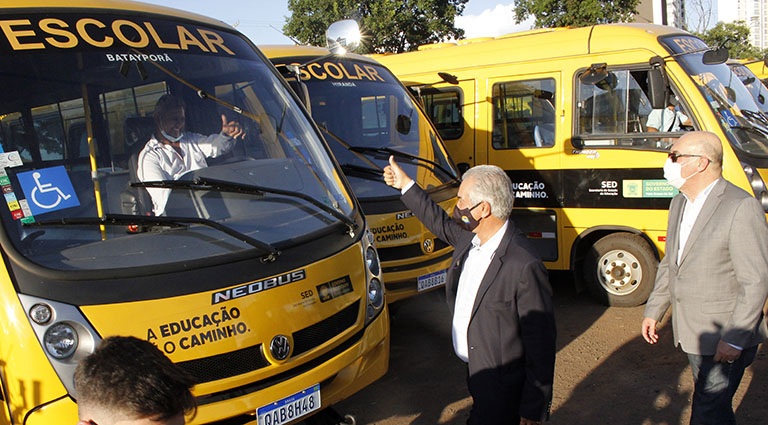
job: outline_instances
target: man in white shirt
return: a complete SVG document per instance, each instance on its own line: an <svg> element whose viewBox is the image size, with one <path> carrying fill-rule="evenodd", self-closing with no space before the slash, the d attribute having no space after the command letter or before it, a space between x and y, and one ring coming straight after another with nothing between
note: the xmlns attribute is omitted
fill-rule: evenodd
<svg viewBox="0 0 768 425"><path fill-rule="evenodd" d="M690 126L691 124L690 119L680 111L676 109L677 100L673 97L670 97L667 108L661 109L655 109L650 112L647 118L646 125L647 131L652 132L675 132L680 131L681 126Z"/></svg>
<svg viewBox="0 0 768 425"><path fill-rule="evenodd" d="M504 171L496 166L484 165L473 167L465 173L458 192L458 201L451 219L390 157L390 165L384 168L384 179L388 185L401 190L403 202L434 234L454 247L452 264L447 273L445 289L447 302L453 316L453 341L456 355L468 365L468 387L474 401L467 424L478 425L540 424L548 418L551 401L556 348L555 343L556 333L550 287L547 271L530 243L509 218L514 200L511 181Z"/></svg>
<svg viewBox="0 0 768 425"><path fill-rule="evenodd" d="M155 133L138 155L137 176L140 181L145 182L176 180L187 172L207 167L206 158L215 158L229 151L233 146L237 138L244 137L245 133L239 123L227 120L226 116L222 114L222 128L220 133L207 136L196 133L185 132L185 106L181 98L166 94L158 100L153 115L156 126ZM154 216L159 216L164 214L167 201L170 194L170 189L160 188L146 188L152 199Z"/></svg>
<svg viewBox="0 0 768 425"><path fill-rule="evenodd" d="M650 344L658 343L657 325L669 308L672 314L673 342L687 354L695 382L690 423L694 425L732 425L736 423L732 405L733 396L739 386L745 368L753 362L758 346L768 333L764 318L763 308L768 297L768 230L763 209L755 197L722 178L723 148L718 136L709 132L690 132L682 136L672 145L664 170L665 179L681 191L670 204L665 257L660 262L655 284L646 306L641 327L641 335Z"/></svg>

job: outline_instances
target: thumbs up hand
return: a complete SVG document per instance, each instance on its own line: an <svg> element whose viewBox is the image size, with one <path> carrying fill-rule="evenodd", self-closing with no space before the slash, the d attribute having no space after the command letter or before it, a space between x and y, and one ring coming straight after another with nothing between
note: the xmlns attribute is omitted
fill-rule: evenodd
<svg viewBox="0 0 768 425"><path fill-rule="evenodd" d="M412 180L402 169L395 161L393 156L390 156L389 161L389 165L384 168L383 176L386 184L397 189L401 189L410 183Z"/></svg>
<svg viewBox="0 0 768 425"><path fill-rule="evenodd" d="M230 137L235 139L240 138L245 138L245 132L240 124L236 121L228 121L226 115L222 114L221 116L222 120L222 128L221 132L226 135Z"/></svg>

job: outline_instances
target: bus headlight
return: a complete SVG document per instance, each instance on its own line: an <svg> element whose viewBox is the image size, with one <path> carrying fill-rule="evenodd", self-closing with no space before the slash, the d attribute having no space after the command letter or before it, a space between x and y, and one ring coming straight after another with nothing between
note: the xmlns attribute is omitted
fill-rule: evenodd
<svg viewBox="0 0 768 425"><path fill-rule="evenodd" d="M367 283L366 300L366 325L372 322L385 308L385 290L382 282L380 261L374 245L374 238L370 230L366 229L363 240L364 258L366 269L366 279Z"/></svg>
<svg viewBox="0 0 768 425"><path fill-rule="evenodd" d="M46 304L40 303L36 304L30 309L29 314L30 319L35 323L39 325L43 325L48 323L52 317L52 312L51 308Z"/></svg>
<svg viewBox="0 0 768 425"><path fill-rule="evenodd" d="M380 274L380 267L378 255L373 247L369 246L366 250L365 257L366 265L371 274L376 275Z"/></svg>
<svg viewBox="0 0 768 425"><path fill-rule="evenodd" d="M40 345L40 349L45 355L69 394L76 398L73 376L78 362L93 351L101 339L83 315L79 308L73 305L23 294L18 294L21 303L27 313L28 322L32 327Z"/></svg>
<svg viewBox="0 0 768 425"><path fill-rule="evenodd" d="M45 348L50 355L57 359L65 359L71 357L77 349L78 345L78 335L74 327L64 322L60 322L53 325L46 330L43 340Z"/></svg>
<svg viewBox="0 0 768 425"><path fill-rule="evenodd" d="M367 298L367 320L369 321L376 317L381 310L384 304L384 293L381 281L376 278L369 280Z"/></svg>
<svg viewBox="0 0 768 425"><path fill-rule="evenodd" d="M750 165L742 163L742 167L749 182L754 195L761 204L765 212L768 212L768 190L766 187L765 183L757 170Z"/></svg>

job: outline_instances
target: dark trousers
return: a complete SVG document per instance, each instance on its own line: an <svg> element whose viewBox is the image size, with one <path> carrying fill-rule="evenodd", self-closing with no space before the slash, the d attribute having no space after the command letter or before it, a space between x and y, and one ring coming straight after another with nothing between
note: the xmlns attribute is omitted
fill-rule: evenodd
<svg viewBox="0 0 768 425"><path fill-rule="evenodd" d="M757 345L743 350L739 358L732 363L722 363L714 361L714 356L707 356L688 354L689 362L691 366L695 382L690 425L736 425L732 404L733 397L740 383L745 369L754 361L757 350Z"/></svg>
<svg viewBox="0 0 768 425"><path fill-rule="evenodd" d="M519 425L520 419L519 410L525 375L523 370L506 370L502 372L497 370L485 370L468 377L468 387L473 403L467 425Z"/></svg>

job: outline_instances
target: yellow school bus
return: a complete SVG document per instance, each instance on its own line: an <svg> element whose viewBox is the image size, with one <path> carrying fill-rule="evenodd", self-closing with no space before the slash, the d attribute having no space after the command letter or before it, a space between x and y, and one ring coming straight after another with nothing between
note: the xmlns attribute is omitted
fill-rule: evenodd
<svg viewBox="0 0 768 425"><path fill-rule="evenodd" d="M768 83L768 66L765 59L761 60L752 60L744 62L744 65L748 68L761 80L765 83Z"/></svg>
<svg viewBox="0 0 768 425"><path fill-rule="evenodd" d="M367 228L362 211L317 128L272 64L241 34L219 21L172 9L119 0L5 0L0 6L0 183L7 206L0 208L0 324L0 424L71 425L77 422L77 394L72 379L75 366L107 335L133 335L150 341L195 378L194 394L200 407L191 423L282 424L298 422L353 394L387 372L389 356L389 320L373 234ZM152 116L157 101L168 95L182 101L186 119L181 141L224 137L228 147L187 172L165 180L138 180L138 157L160 133ZM223 124L236 122L245 133L234 139L222 134ZM153 192L165 195L165 208L158 211Z"/></svg>
<svg viewBox="0 0 768 425"><path fill-rule="evenodd" d="M469 40L425 46L416 52L376 57L412 89L418 92L459 169L486 162L503 167L512 179L516 194L514 220L536 245L549 270L572 270L579 288L585 286L606 304L628 306L644 303L653 287L658 259L663 255L668 205L676 191L664 181L662 169L670 143L688 129L713 131L725 144L724 176L754 195L768 208L768 195L763 181L768 173L768 123L750 93L726 65L727 50L712 50L697 37L672 27L637 24L613 24L571 29L540 29L506 35L489 40Z"/></svg>
<svg viewBox="0 0 768 425"><path fill-rule="evenodd" d="M728 60L728 65L732 71L742 82L752 95L757 105L763 113L768 113L768 89L765 85L764 81L759 77L754 72L750 62L745 62L734 60Z"/></svg>
<svg viewBox="0 0 768 425"><path fill-rule="evenodd" d="M400 201L400 193L383 183L382 168L387 165L389 156L393 155L438 204L449 212L455 205L459 182L458 174L437 132L422 110L402 84L382 65L367 57L350 53L333 55L330 49L305 46L259 46L265 55L289 78L298 79L303 84L310 112L323 133L361 205L373 234L382 265L388 302L394 302L443 285L453 249L426 229Z"/></svg>

